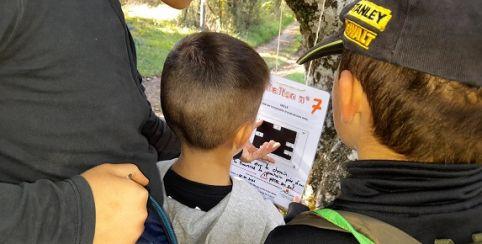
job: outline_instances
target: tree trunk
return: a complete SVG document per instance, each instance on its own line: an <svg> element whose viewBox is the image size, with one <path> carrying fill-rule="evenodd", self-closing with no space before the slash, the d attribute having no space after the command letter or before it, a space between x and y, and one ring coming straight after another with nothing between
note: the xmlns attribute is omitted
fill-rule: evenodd
<svg viewBox="0 0 482 244"><path fill-rule="evenodd" d="M333 200L339 191L339 179L345 175L342 163L355 157L350 149L343 145L337 136L334 126L330 106L316 157L314 166L304 196L304 201L312 207L320 207ZM319 32L318 43L325 37L332 35L338 31L342 25L339 19L339 15L344 6L352 0L285 0L288 5L293 11L300 25L300 31L303 37L302 46L305 51L314 45L318 28ZM334 73L337 68L339 57L335 56L331 56L315 60L305 65L306 73L306 80L307 84L327 91L331 91Z"/></svg>

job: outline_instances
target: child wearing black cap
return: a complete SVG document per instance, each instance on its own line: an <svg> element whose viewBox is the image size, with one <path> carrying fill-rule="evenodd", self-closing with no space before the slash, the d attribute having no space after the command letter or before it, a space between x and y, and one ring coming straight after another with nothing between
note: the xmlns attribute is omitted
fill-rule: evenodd
<svg viewBox="0 0 482 244"><path fill-rule="evenodd" d="M482 88L482 2L477 0L457 1L403 1L361 0L347 7L342 14L345 25L344 32L317 45L299 60L300 64L330 54L342 53L339 77L335 79L333 90L333 110L336 129L343 142L357 151L359 160L346 163L348 177L341 182L341 194L328 208L301 214L285 226L277 227L269 236L266 243L436 243L465 243L482 241Z"/></svg>

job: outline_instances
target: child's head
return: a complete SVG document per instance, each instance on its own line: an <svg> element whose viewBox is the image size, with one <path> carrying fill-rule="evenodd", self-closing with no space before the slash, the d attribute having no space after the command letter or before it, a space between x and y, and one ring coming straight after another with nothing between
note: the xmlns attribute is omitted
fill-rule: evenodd
<svg viewBox="0 0 482 244"><path fill-rule="evenodd" d="M354 148L362 147L373 137L379 143L410 160L429 162L460 163L482 162L482 89L477 86L473 86L450 80L407 68L391 64L345 50L340 66L340 75L334 86L334 117L337 131L344 142Z"/></svg>
<svg viewBox="0 0 482 244"><path fill-rule="evenodd" d="M342 54L339 79L335 79L333 91L334 116L337 132L345 143L358 150L360 157L368 159L405 159L417 161L448 163L482 163L482 73L481 16L475 6L480 5L478 0L459 1L455 0L445 0L442 11L439 1L425 1L413 2L385 0L357 0L345 8L340 14L345 26L340 33L319 43L300 58L299 63L332 54ZM452 16L459 16L455 20Z"/></svg>
<svg viewBox="0 0 482 244"><path fill-rule="evenodd" d="M190 35L181 40L168 55L164 65L161 81L161 106L167 122L184 144L196 149L207 150L216 148L227 143L240 147L249 139L265 88L269 81L269 71L267 65L257 52L243 42L225 34L205 32Z"/></svg>

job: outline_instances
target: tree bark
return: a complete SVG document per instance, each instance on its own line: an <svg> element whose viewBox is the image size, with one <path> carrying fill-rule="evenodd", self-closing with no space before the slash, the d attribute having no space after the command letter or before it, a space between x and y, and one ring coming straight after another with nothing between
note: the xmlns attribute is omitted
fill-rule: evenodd
<svg viewBox="0 0 482 244"><path fill-rule="evenodd" d="M330 105L324 127L314 164L304 196L304 201L312 207L320 207L325 205L333 200L339 192L340 185L339 180L346 174L341 164L356 157L353 152L342 143L337 136L334 126ZM318 27L319 29L318 43L325 37L333 35L339 31L342 25L339 19L339 15L344 6L352 0L285 0L289 7L294 11L296 18L300 24L300 31L303 37L302 48L306 50L314 46ZM305 64L307 84L327 91L331 91L334 75L338 65L339 57L335 56L331 56L315 60L311 63Z"/></svg>

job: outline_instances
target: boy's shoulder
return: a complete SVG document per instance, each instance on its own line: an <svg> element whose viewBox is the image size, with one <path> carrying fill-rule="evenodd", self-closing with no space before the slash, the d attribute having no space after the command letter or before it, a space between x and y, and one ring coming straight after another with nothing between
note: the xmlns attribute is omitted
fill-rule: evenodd
<svg viewBox="0 0 482 244"><path fill-rule="evenodd" d="M174 159L162 161L157 162L156 165L159 171L161 178L162 179L166 173L176 161L177 159L178 158L174 158Z"/></svg>
<svg viewBox="0 0 482 244"><path fill-rule="evenodd" d="M230 200L228 204L230 209L241 212L240 215L245 216L245 218L253 217L254 221L260 221L260 217L266 218L266 220L276 224L277 225L284 224L283 218L281 214L273 204L267 200L265 200L259 191L253 186L247 182L241 179L236 177L232 177L233 184L233 188L231 193Z"/></svg>
<svg viewBox="0 0 482 244"><path fill-rule="evenodd" d="M277 226L284 224L283 217L273 204L264 199L258 191L246 181L238 178L232 177L233 185L232 191L228 197L222 201L218 207L222 208L222 213L218 218L217 222L220 228L223 233L230 233L228 238L230 243L263 243L270 232ZM215 239L215 243L222 243L222 239ZM213 232L217 228L213 226ZM222 236L215 236L218 238Z"/></svg>
<svg viewBox="0 0 482 244"><path fill-rule="evenodd" d="M242 179L237 177L230 177L232 178L233 186L233 194L235 198L241 197L254 201L259 202L264 205L266 201L264 199L257 189L249 183Z"/></svg>

